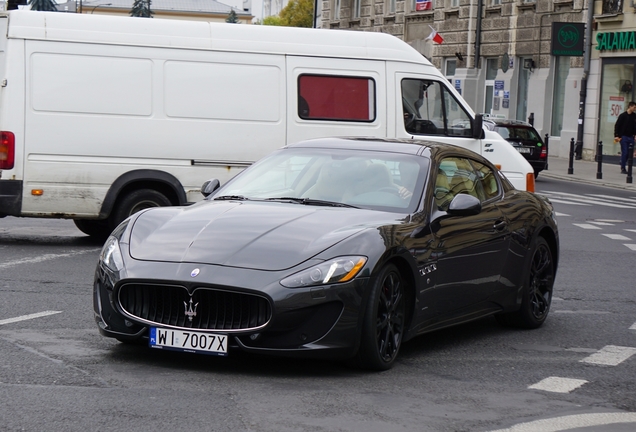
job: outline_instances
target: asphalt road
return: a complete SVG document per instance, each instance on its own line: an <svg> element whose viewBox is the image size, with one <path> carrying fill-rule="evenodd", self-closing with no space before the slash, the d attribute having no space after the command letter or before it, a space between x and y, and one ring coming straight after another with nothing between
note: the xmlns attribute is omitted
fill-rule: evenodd
<svg viewBox="0 0 636 432"><path fill-rule="evenodd" d="M252 356L238 353L222 358L156 351L142 346L128 346L100 336L92 318L91 283L100 248L66 220L0 218L0 431L162 431L185 430L228 431L490 431L504 429L514 431L582 430L625 431L636 429L636 312L634 294L636 243L636 193L538 177L537 190L550 196L558 213L561 241L561 257L551 316L542 328L530 332L502 328L491 318L421 336L404 345L395 368L383 373L365 373L338 363Z"/></svg>

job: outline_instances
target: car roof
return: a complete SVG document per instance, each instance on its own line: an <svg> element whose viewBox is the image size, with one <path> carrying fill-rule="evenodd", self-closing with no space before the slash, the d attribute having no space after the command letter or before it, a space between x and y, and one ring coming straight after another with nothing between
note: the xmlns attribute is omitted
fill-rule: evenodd
<svg viewBox="0 0 636 432"><path fill-rule="evenodd" d="M485 117L484 122L488 122L493 123L496 125L505 126L514 126L529 127L533 127L532 125L526 122L518 120L503 119L493 118L486 118Z"/></svg>
<svg viewBox="0 0 636 432"><path fill-rule="evenodd" d="M478 158L481 160L485 160L482 156L470 150L455 145L422 140L406 139L395 139L372 137L331 137L329 138L320 138L307 140L287 145L286 148L316 148L378 151L418 155L424 155L428 157L435 153L448 151L468 157Z"/></svg>

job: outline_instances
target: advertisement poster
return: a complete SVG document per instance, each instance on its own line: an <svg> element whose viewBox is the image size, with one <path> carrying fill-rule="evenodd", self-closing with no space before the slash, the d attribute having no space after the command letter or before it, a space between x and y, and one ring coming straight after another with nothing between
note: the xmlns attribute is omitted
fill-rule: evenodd
<svg viewBox="0 0 636 432"><path fill-rule="evenodd" d="M609 99L608 110L608 114L607 119L608 123L614 124L618 118L621 113L625 111L625 97L621 96L610 96Z"/></svg>

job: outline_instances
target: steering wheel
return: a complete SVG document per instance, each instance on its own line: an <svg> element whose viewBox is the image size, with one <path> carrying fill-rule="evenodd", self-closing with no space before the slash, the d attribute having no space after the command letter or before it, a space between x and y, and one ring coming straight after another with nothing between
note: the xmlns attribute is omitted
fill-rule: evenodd
<svg viewBox="0 0 636 432"><path fill-rule="evenodd" d="M378 192L384 192L392 194L400 198L402 198L400 195L399 191L396 187L392 186L387 186L379 189L378 188Z"/></svg>
<svg viewBox="0 0 636 432"><path fill-rule="evenodd" d="M404 113L405 123L405 128L407 131L415 129L414 128L415 121L416 119L416 115L411 113L406 112Z"/></svg>

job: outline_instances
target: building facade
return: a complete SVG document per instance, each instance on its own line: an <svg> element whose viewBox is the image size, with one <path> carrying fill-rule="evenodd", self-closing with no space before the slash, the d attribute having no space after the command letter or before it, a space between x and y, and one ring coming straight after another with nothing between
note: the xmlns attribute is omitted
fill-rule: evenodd
<svg viewBox="0 0 636 432"><path fill-rule="evenodd" d="M594 88L598 65L590 62L591 49L583 47L590 0L325 0L322 4L322 27L386 32L405 40L441 70L476 112L494 116L528 121L531 117L535 127L543 135L550 135L550 154L564 156L569 155L571 139L582 144L580 151L585 159L593 158L598 125L597 96L593 90L587 92L585 105L580 104L582 79L586 76L589 88ZM568 42L575 36L578 40L581 50L560 49L553 39ZM441 44L434 43L429 37L434 30L444 38ZM587 52L590 72L585 75ZM602 2L598 0L595 7L599 8ZM579 106L587 108L582 113Z"/></svg>

